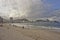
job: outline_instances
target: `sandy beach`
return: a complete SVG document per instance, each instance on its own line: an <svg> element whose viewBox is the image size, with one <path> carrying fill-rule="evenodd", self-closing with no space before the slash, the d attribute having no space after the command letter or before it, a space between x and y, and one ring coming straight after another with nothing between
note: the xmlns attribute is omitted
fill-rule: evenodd
<svg viewBox="0 0 60 40"><path fill-rule="evenodd" d="M0 25L0 40L60 40L60 32L56 32L44 29L28 29L24 28L24 29L20 27L14 26L7 24L5 24L1 27Z"/></svg>

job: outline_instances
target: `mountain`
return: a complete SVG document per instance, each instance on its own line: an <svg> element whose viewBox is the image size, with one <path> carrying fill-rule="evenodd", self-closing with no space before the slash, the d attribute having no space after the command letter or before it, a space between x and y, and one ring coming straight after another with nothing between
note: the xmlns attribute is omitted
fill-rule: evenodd
<svg viewBox="0 0 60 40"><path fill-rule="evenodd" d="M28 22L30 22L30 20L24 18L22 19L15 19L14 22L17 23L15 22L19 23Z"/></svg>

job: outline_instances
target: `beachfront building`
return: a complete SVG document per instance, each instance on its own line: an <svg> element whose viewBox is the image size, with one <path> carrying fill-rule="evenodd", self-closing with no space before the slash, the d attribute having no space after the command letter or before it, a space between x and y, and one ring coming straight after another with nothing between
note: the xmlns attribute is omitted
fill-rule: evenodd
<svg viewBox="0 0 60 40"><path fill-rule="evenodd" d="M0 26L4 25L3 24L3 19L4 18L0 17Z"/></svg>
<svg viewBox="0 0 60 40"><path fill-rule="evenodd" d="M0 23L3 23L3 19L4 18L0 17Z"/></svg>

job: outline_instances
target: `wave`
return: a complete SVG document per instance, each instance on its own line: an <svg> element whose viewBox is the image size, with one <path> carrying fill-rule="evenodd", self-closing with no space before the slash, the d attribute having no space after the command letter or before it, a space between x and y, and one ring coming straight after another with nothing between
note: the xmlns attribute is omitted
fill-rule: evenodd
<svg viewBox="0 0 60 40"><path fill-rule="evenodd" d="M60 29L60 28L52 26L41 26L35 25L24 23L14 23L11 25L17 25L15 26L23 27L24 26L26 28L39 28L37 29L41 28L50 29Z"/></svg>

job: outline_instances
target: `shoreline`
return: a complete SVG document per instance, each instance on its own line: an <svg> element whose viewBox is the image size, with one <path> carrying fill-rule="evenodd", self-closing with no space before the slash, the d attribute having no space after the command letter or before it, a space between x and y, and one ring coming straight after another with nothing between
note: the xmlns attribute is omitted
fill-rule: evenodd
<svg viewBox="0 0 60 40"><path fill-rule="evenodd" d="M53 28L49 27L40 26L42 27L39 26L39 28L37 27L32 27L28 25L24 25L22 26L23 25L11 24L18 27L20 27L22 28L24 26L24 28L30 29L39 29L48 30L56 32L60 32L60 28L52 27ZM28 26L30 27L27 27Z"/></svg>
<svg viewBox="0 0 60 40"><path fill-rule="evenodd" d="M3 27L0 27L0 30L3 29L2 32L4 32L5 31L5 33L2 33L0 32L0 35L3 34L2 36L2 38L5 38L6 40L8 40L8 38L9 38L9 40L14 40L14 39L21 40L19 39L20 38L20 35L23 35L23 38L24 38L24 35L25 37L29 37L27 39L29 38L33 40L60 40L60 32L54 32L54 31L51 31L47 29L27 29L27 28L24 28L24 29L22 27L18 27L18 26L12 26L12 25L4 24ZM12 34L17 36L12 36ZM4 37L3 35L5 35ZM4 34L7 33L7 34ZM18 36L18 37L15 37ZM8 34L10 34L8 35ZM6 37L6 36L8 36ZM9 37L7 38L7 37ZM2 40L4 40L2 39ZM1 36L0 36L1 37ZM11 38L11 39L10 38ZM18 39L17 38L18 38Z"/></svg>

